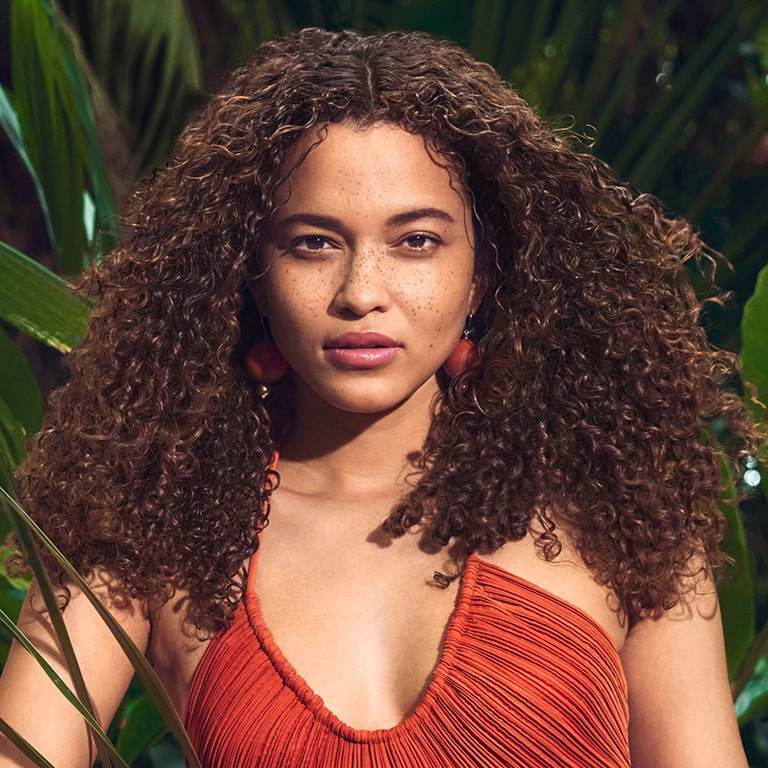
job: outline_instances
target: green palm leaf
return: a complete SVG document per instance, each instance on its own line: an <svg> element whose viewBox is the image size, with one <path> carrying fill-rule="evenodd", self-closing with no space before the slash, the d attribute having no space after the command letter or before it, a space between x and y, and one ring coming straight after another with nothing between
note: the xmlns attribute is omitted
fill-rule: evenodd
<svg viewBox="0 0 768 768"><path fill-rule="evenodd" d="M115 764L121 768L128 768L106 734L101 728L90 709L81 702L32 643L18 628L15 623L0 609L0 623L7 629L26 651L32 655L48 677L76 710L82 715L100 745L108 756L107 760L114 759ZM104 755L100 755L104 764L105 760Z"/></svg>
<svg viewBox="0 0 768 768"><path fill-rule="evenodd" d="M177 713L162 684L142 653L117 621L101 602L74 568L37 524L1 486L0 494L18 517L17 530L28 528L48 551L52 554L59 564L91 603L114 636L130 661L145 689L154 700L167 726L180 745L188 761L193 768L202 768ZM44 571L41 577L46 578Z"/></svg>
<svg viewBox="0 0 768 768"><path fill-rule="evenodd" d="M0 732L4 734L25 756L33 760L34 764L40 768L55 768L55 766L51 763L30 744L13 729L0 717Z"/></svg>
<svg viewBox="0 0 768 768"><path fill-rule="evenodd" d="M29 335L62 352L69 351L83 335L89 311L88 305L72 293L67 283L52 272L5 243L0 242L0 317Z"/></svg>

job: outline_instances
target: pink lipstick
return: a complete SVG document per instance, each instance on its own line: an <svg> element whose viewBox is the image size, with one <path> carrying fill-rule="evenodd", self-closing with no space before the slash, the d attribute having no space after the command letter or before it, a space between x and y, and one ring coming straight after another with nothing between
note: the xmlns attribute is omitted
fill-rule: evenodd
<svg viewBox="0 0 768 768"><path fill-rule="evenodd" d="M398 354L401 347L396 341L382 334L374 332L351 332L337 336L325 344L325 350L330 360L338 366L348 368L372 368L385 364Z"/></svg>

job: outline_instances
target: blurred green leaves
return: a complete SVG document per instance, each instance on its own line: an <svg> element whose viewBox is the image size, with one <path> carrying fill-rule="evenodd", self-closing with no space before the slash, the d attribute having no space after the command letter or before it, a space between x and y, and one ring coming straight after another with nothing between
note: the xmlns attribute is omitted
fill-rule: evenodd
<svg viewBox="0 0 768 768"><path fill-rule="evenodd" d="M14 0L11 6L11 58L12 92L4 94L0 103L2 124L33 178L59 269L64 274L77 275L92 258L98 256L98 244L105 240L88 236L99 228L109 232L117 224L114 203L97 137L89 91L71 46L66 39L62 27L53 17L53 7L45 0ZM113 245L113 237L106 237L106 244Z"/></svg>
<svg viewBox="0 0 768 768"><path fill-rule="evenodd" d="M190 108L199 96L202 86L202 77L197 35L192 23L188 4L183 0L164 0L160 2L144 2L133 0L62 0L61 5L80 33L79 43L91 74L91 86L100 110L114 116L122 132L120 139L126 142L128 155L123 173L128 174L127 183L163 162Z"/></svg>
<svg viewBox="0 0 768 768"><path fill-rule="evenodd" d="M759 272L754 294L745 304L741 329L742 337L741 361L744 378L756 386L760 398L765 406L768 398L768 265ZM751 402L751 397L746 399L757 419L765 419L766 409Z"/></svg>

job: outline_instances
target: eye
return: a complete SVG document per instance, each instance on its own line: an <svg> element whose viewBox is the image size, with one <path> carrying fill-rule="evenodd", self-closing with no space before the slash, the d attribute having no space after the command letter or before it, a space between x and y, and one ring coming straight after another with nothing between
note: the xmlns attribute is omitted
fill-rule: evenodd
<svg viewBox="0 0 768 768"><path fill-rule="evenodd" d="M295 242L294 246L302 247L308 250L322 250L330 245L327 239L321 236L307 236Z"/></svg>
<svg viewBox="0 0 768 768"><path fill-rule="evenodd" d="M335 248L335 243L324 236L318 235L309 235L294 239L290 245L290 251L298 255L314 255L322 254Z"/></svg>
<svg viewBox="0 0 768 768"><path fill-rule="evenodd" d="M417 233L406 237L402 242L409 248L421 251L428 250L437 247L440 243L439 239L434 236L422 233Z"/></svg>

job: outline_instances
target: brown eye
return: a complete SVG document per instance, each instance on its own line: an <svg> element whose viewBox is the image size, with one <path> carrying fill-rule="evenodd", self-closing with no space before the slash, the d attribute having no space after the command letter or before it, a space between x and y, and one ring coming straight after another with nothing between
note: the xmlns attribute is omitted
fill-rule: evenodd
<svg viewBox="0 0 768 768"><path fill-rule="evenodd" d="M321 250L329 243L326 239L320 236L312 236L303 238L296 244L304 246L307 250Z"/></svg>
<svg viewBox="0 0 768 768"><path fill-rule="evenodd" d="M290 250L296 257L315 257L329 255L337 246L333 241L321 235L307 235L309 236L297 237L291 242Z"/></svg>
<svg viewBox="0 0 768 768"><path fill-rule="evenodd" d="M426 250L436 246L440 243L435 237L425 234L413 234L404 239L404 244L415 250Z"/></svg>

